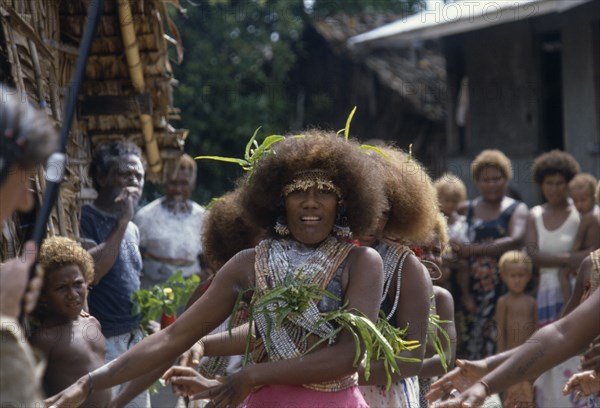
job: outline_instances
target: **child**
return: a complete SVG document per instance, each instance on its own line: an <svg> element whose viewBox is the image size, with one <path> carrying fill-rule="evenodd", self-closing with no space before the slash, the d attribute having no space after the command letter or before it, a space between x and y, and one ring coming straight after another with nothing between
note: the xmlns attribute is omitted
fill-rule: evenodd
<svg viewBox="0 0 600 408"><path fill-rule="evenodd" d="M585 250L589 252L600 247L600 207L595 201L595 194L600 185L593 175L585 173L580 173L573 178L569 184L569 192L575 206L581 217L580 227L576 236L573 248L574 252Z"/></svg>
<svg viewBox="0 0 600 408"><path fill-rule="evenodd" d="M41 295L34 315L39 321L32 334L31 343L45 354L47 359L47 366L43 381L43 385L46 395L53 395L67 387L82 376L103 365L105 361L105 339L101 332L100 324L95 318L81 310L86 302L88 285L94 278L94 264L90 255L74 241L65 237L53 237L45 240L40 251L39 263L45 268L45 277ZM92 391L82 406L105 407L110 403L110 389Z"/></svg>
<svg viewBox="0 0 600 408"><path fill-rule="evenodd" d="M465 216L458 213L459 208L467 198L465 185L458 177L450 173L446 173L434 181L434 187L436 188L440 210L447 219L449 243L452 245L458 243L463 244L469 241L467 234L468 227ZM457 288L453 288L449 279L443 279L445 283L436 283L450 291L460 302L463 309L456 315L458 327L464 327L464 311L471 313L475 312L476 308L476 304L470 294L469 281L469 267L467 261L453 255L451 246L445 253L442 271L444 276L450 278L453 270L454 274L453 281Z"/></svg>
<svg viewBox="0 0 600 408"><path fill-rule="evenodd" d="M467 229L466 220L465 216L458 213L458 208L466 199L466 188L463 182L457 176L447 173L434 181L434 186L437 192L439 206L441 211L447 219L449 240L453 240L467 241L466 233Z"/></svg>
<svg viewBox="0 0 600 408"><path fill-rule="evenodd" d="M450 278L442 272L442 255L448 244L447 224L444 215L440 212L434 230L434 234L429 242L420 246L422 263L427 267L434 284L433 289L435 305L435 312L443 322L439 324L449 337L451 343L448 343L442 333L437 333L443 345L447 368L452 369L456 351L456 330L454 322L454 302L451 293L441 286ZM429 343L428 345L419 377L421 407L428 407L427 402L424 396L428 392L430 378L443 375L447 371L442 364L441 357Z"/></svg>
<svg viewBox="0 0 600 408"><path fill-rule="evenodd" d="M520 251L512 250L503 254L499 261L500 277L507 287L509 292L499 298L496 309L497 339L497 352L499 353L521 345L533 334L537 325L537 306L535 298L524 293L525 288L532 275L532 261L526 254ZM533 388L531 382L525 381L509 388L504 395L503 405L511 408L515 404L529 406L533 404Z"/></svg>
<svg viewBox="0 0 600 408"><path fill-rule="evenodd" d="M595 193L598 184L596 178L590 174L584 173L579 173L569 183L569 193L575 207L580 214L580 224L573 244L572 253L576 255L575 263L579 265L584 257L590 252L596 249L600 248L600 207L595 202ZM569 299L571 294L572 285L571 278L576 275L574 267L571 265L560 268L559 275L561 290L564 299Z"/></svg>

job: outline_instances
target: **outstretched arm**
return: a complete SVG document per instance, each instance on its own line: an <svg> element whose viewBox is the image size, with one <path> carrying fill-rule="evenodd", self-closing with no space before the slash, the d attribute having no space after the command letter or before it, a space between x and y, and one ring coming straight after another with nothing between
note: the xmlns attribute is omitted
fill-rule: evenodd
<svg viewBox="0 0 600 408"><path fill-rule="evenodd" d="M482 380L476 383L457 398L442 402L439 407L449 407L461 404L472 406L479 406L488 395L502 391L516 383L535 377L578 352L597 336L600 332L600 319L598 319L598 310L600 310L600 291L595 291L589 299L585 301L570 314L550 325L544 327L538 331L525 343L519 347L515 348L510 358L494 370L484 376Z"/></svg>
<svg viewBox="0 0 600 408"><path fill-rule="evenodd" d="M82 378L75 384L60 394L46 401L54 406L78 406L92 389L102 389L111 387L131 380L169 363L192 346L195 341L207 334L224 321L231 312L239 292L253 285L254 267L254 250L247 250L239 254L226 264L215 279L206 293L189 309L185 312L170 326L144 339L121 356Z"/></svg>

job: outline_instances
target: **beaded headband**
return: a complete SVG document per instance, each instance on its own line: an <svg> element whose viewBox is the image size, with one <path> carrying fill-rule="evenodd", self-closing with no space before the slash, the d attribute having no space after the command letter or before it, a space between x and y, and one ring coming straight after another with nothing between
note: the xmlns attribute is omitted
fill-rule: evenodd
<svg viewBox="0 0 600 408"><path fill-rule="evenodd" d="M297 191L305 191L312 187L316 187L322 190L329 190L335 193L341 199L341 194L340 190L329 177L325 171L318 169L313 170L306 170L297 172L292 182L283 187L282 192L282 196L285 197L291 193Z"/></svg>

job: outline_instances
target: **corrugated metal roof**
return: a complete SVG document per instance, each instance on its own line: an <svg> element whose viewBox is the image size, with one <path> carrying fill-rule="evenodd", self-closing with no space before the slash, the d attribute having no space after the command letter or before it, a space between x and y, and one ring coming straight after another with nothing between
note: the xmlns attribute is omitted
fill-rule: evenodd
<svg viewBox="0 0 600 408"><path fill-rule="evenodd" d="M370 43L379 45L437 38L492 26L540 16L545 14L561 12L593 0L458 0L446 4L439 2L428 2L428 8L418 14L403 18L375 29L350 38L347 43L352 46L354 45Z"/></svg>

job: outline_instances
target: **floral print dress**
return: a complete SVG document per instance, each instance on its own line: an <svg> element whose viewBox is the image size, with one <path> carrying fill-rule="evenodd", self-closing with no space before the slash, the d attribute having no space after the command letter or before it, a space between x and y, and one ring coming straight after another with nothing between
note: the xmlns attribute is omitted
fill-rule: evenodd
<svg viewBox="0 0 600 408"><path fill-rule="evenodd" d="M474 256L469 259L470 271L470 293L477 307L474 313L465 313L465 323L462 328L463 332L461 336L462 343L458 349L459 356L471 360L476 360L495 354L496 327L494 319L497 300L502 294L503 286L499 277L498 264L498 258L490 256ZM474 205L470 202L467 216L468 232L470 243L481 243L490 242L508 235L508 228L512 214L520 202L516 201L503 210L497 218L490 220L482 220L474 218Z"/></svg>

